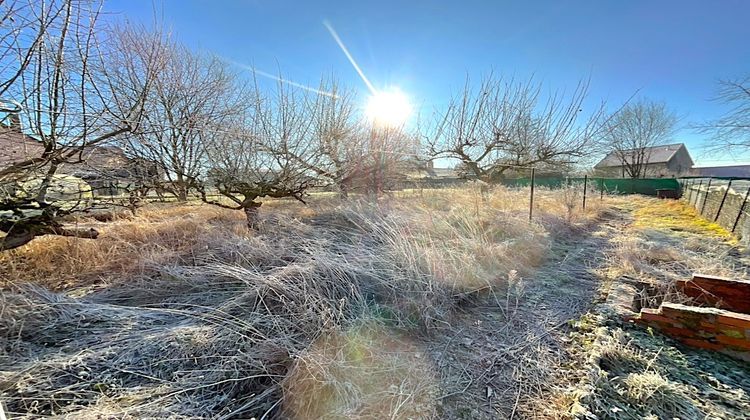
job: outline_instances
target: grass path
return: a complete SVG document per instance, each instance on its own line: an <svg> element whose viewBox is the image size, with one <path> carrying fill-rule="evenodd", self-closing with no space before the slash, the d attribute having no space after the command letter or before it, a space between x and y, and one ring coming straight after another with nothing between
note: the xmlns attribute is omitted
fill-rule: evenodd
<svg viewBox="0 0 750 420"><path fill-rule="evenodd" d="M686 347L658 333L624 321L601 305L597 305L575 322L569 348L572 364L559 375L580 378L577 385L560 393L560 398L577 418L623 419L698 418L725 419L747 418L750 408L750 365L717 353ZM663 301L679 301L686 298L674 290L673 281L697 271L748 279L748 264L746 253L737 247L737 240L719 226L700 218L693 210L681 202L635 197L619 207L632 222L623 225L619 235L610 238L601 272L605 284L618 282L624 277L644 282L654 295L646 299L647 306L656 307Z"/></svg>
<svg viewBox="0 0 750 420"><path fill-rule="evenodd" d="M612 238L618 234L629 221L625 210L618 210L606 214L599 220L580 230L558 233L549 250L546 262L532 275L525 279L507 274L507 294L491 296L484 301L466 308L455 322L457 333L442 337L432 345L433 356L439 363L443 379L449 381L453 393L442 400L444 418L505 418L560 417L565 407L550 402L554 391L563 389L569 382L560 372L562 367L571 362L567 351L570 323L589 310L598 296L600 280L596 272L602 264Z"/></svg>

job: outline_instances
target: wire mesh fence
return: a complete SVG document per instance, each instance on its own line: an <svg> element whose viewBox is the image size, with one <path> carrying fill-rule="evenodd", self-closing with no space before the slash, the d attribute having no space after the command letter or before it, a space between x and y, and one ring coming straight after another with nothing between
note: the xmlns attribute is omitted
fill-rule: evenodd
<svg viewBox="0 0 750 420"><path fill-rule="evenodd" d="M702 216L745 238L750 230L750 220L747 202L750 197L750 178L716 178L712 177L704 178L692 177L694 178L681 178L679 181L684 192L682 197Z"/></svg>
<svg viewBox="0 0 750 420"><path fill-rule="evenodd" d="M528 190L528 211L530 220L534 218L535 201L540 190L555 190L564 189L575 190L575 194L570 194L579 206L585 210L587 201L594 199L603 199L605 195L617 195L638 194L666 198L679 198L682 193L682 187L679 181L673 178L656 178L634 179L612 178L581 176L567 176L559 174L539 174L535 168L530 168L522 173L515 173L522 176L506 177L499 180L494 184L508 188ZM438 184L431 182L419 182L414 184L413 188L433 188L439 185L443 187L454 187L458 184L452 182L448 183ZM466 183L472 181L464 179L459 183Z"/></svg>

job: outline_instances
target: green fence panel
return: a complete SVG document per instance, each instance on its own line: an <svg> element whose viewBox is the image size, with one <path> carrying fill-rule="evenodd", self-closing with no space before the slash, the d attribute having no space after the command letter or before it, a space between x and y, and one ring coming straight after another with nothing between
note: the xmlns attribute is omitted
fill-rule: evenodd
<svg viewBox="0 0 750 420"><path fill-rule="evenodd" d="M595 186L598 189L604 189L605 192L617 194L639 194L657 196L657 190L674 190L681 191L681 186L677 179L671 178L658 178L636 179L614 178L601 178L593 177L588 179L589 185ZM544 177L535 177L535 186L554 188L560 188L566 185L566 183L583 183L584 178ZM530 183L530 178L519 178L502 180L502 184L509 187L528 187Z"/></svg>
<svg viewBox="0 0 750 420"><path fill-rule="evenodd" d="M560 188L566 184L566 178L556 177L535 177L535 186L545 187L552 188ZM519 178L515 179L506 179L502 181L502 184L509 187L528 187L530 184L530 178Z"/></svg>
<svg viewBox="0 0 750 420"><path fill-rule="evenodd" d="M601 185L604 191L611 193L630 194L639 194L657 196L657 190L675 190L680 191L681 187L679 183L676 179L661 178L649 179L619 179L605 178L600 181L595 181L596 185Z"/></svg>

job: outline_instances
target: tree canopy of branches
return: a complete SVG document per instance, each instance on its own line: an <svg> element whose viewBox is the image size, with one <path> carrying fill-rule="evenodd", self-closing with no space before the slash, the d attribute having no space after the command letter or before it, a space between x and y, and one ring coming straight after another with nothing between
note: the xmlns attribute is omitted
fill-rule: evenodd
<svg viewBox="0 0 750 420"><path fill-rule="evenodd" d="M642 178L648 175L648 165L650 161L652 148L666 143L672 138L677 122L677 116L663 103L642 99L626 105L615 113L607 123L607 129L603 138L603 148L614 156L621 163L623 176L633 178Z"/></svg>
<svg viewBox="0 0 750 420"><path fill-rule="evenodd" d="M725 80L720 82L720 88L716 99L728 106L727 112L721 117L714 121L710 121L699 127L701 131L712 136L713 148L718 150L727 147L739 149L746 152L750 147L750 76L734 80Z"/></svg>
<svg viewBox="0 0 750 420"><path fill-rule="evenodd" d="M573 164L585 156L601 131L604 118L604 104L583 116L582 110L588 91L588 82L580 82L570 96L557 93L542 98L542 85L531 79L527 81L507 80L490 75L482 80L478 87L473 87L468 79L462 92L454 96L444 110L436 112L435 128L426 135L427 151L432 158L455 158L466 176L489 182L495 182L502 178L508 169L530 167L543 164L549 167Z"/></svg>
<svg viewBox="0 0 750 420"><path fill-rule="evenodd" d="M315 174L310 172L308 163L315 155L314 143L309 140L313 130L311 111L305 96L279 82L274 91L267 95L260 91L256 83L247 92L245 113L221 130L207 131L212 134L202 138L207 160L208 174L203 184L214 188L222 196L229 200L230 204L210 199L204 188L200 191L204 201L227 208L242 210L246 213L248 228L254 229L258 222L259 198L266 197L282 198L289 197L302 201L305 191L316 183Z"/></svg>
<svg viewBox="0 0 750 420"><path fill-rule="evenodd" d="M346 197L350 191L359 191L369 193L376 193L381 191L395 180L404 170L417 152L416 141L403 127L387 127L368 120L358 109L353 91L341 87L334 78L322 80L318 90L319 94L313 96L309 103L312 128L310 139L314 153L307 159L297 159L304 165L325 185L335 186L342 197Z"/></svg>
<svg viewBox="0 0 750 420"><path fill-rule="evenodd" d="M9 249L25 244L37 236L45 234L96 237L97 231L64 229L58 221L59 216L87 207L86 201L58 203L47 195L62 165L81 163L88 150L136 128L145 100L145 88L124 101L115 96L113 86L122 82L117 73L110 71L114 61L135 59L127 50L101 36L107 32L99 25L100 3L72 0L13 2L5 5L0 50L3 63L0 85L3 95L18 105L17 113L36 143L38 154L24 157L0 168L0 183L4 192L0 204L0 229L6 234L1 240L0 249ZM142 86L148 86L160 49L155 45L150 45L150 54L142 57L141 67L145 69Z"/></svg>
<svg viewBox="0 0 750 420"><path fill-rule="evenodd" d="M212 131L223 130L244 111L243 95L247 89L239 82L237 75L231 72L226 64L217 58L193 53L184 46L176 43L169 43L161 71L154 79L148 92L147 102L139 129L123 139L123 147L130 156L157 164L167 182L157 186L174 194L180 202L187 200L189 191L198 189L200 177L205 176L205 142L213 137ZM132 62L123 64L126 68L132 66ZM149 53L138 48L142 55Z"/></svg>

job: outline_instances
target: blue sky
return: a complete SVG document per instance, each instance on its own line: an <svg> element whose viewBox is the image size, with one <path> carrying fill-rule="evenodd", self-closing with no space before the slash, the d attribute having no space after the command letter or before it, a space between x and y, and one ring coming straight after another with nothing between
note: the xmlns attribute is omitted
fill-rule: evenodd
<svg viewBox="0 0 750 420"><path fill-rule="evenodd" d="M534 75L552 89L572 89L581 78L591 77L591 101L605 100L614 109L638 91L641 96L666 102L683 119L674 140L685 142L698 165L750 162L750 154L706 155L701 149L706 137L684 126L719 116L726 108L713 100L719 79L750 75L750 22L750 1L734 0L700 1L696 0L564 1L365 1L175 0L109 0L104 8L134 22L153 22L154 10L179 40L196 49L211 53L273 73L279 72L295 82L316 85L322 73L333 73L348 85L361 90L364 98L367 90L322 23L327 19L334 27L375 87L397 86L426 111L439 105L463 85L467 75L476 78L489 71L524 78Z"/></svg>

